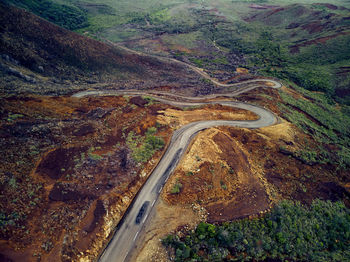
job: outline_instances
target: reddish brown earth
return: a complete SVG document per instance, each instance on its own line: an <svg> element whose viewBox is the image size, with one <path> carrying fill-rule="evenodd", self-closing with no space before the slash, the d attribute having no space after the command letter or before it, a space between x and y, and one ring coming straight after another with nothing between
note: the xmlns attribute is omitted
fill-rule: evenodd
<svg viewBox="0 0 350 262"><path fill-rule="evenodd" d="M197 203L204 207L208 212L208 222L222 222L259 213L269 208L270 200L262 183L252 170L252 167L248 159L248 155L240 145L236 143L228 133L217 130L205 131L198 139L201 141L207 138L211 140L214 146L206 146L201 149L205 152L198 153L199 149L197 143L193 144L189 151L197 151L199 157L191 160L195 163L196 168L188 169L185 164L182 171L177 171L172 179L182 184L181 193L177 194L170 193L166 197L168 203L188 205ZM211 154L209 159L201 159L200 154ZM168 189L168 194L174 185L170 182ZM213 154L218 154L218 158L213 157ZM218 150L214 151L215 147Z"/></svg>
<svg viewBox="0 0 350 262"><path fill-rule="evenodd" d="M219 120L217 119L226 120L255 120L259 117L253 113L249 111L215 104L217 105L209 105L198 107L190 108L183 110L177 109L168 109L164 111L159 111L164 114L158 116L157 121L162 124L168 125L172 128L176 129L182 126L192 122L203 120Z"/></svg>
<svg viewBox="0 0 350 262"><path fill-rule="evenodd" d="M157 164L154 160L138 166L131 157L131 152L125 142L127 134L132 131L142 136L148 128L156 125L157 112L170 107L159 104L147 105L142 97L131 98L129 102L122 97L84 98L80 99L64 97L41 97L33 96L24 98L12 97L1 99L0 143L2 150L2 157L0 161L1 214L5 214L5 225L1 226L0 234L1 242L0 252L2 256L17 261L50 261L54 260L69 261L75 260L82 255L92 258L96 256L106 242L108 235L119 220L130 202L146 178L146 174ZM159 126L157 135L163 137L166 143L171 133L166 126ZM162 152L157 152L153 158L157 160ZM14 113L20 116L14 120L10 118ZM115 216L108 218L107 211Z"/></svg>
<svg viewBox="0 0 350 262"><path fill-rule="evenodd" d="M290 152L303 149L306 142L311 147L316 146L311 138L303 133L291 123L281 119L279 123L273 126L253 130L229 127L212 128L201 132L196 136L173 174L169 179L162 193L162 200L157 207L157 212L141 242L138 243L138 251L133 257L134 261L143 262L152 260L163 261L168 261L167 254L159 239L165 238L169 234L180 234L190 231L194 228L193 222L204 221L219 223L245 217L253 217L261 215L281 199L297 200L305 204L309 204L316 198L333 201L342 200L350 208L350 170L336 171L331 165L317 164L310 165L294 157ZM240 100L258 104L264 106L283 117L276 104L282 101L277 90L263 88L250 91L240 96ZM307 99L293 89L283 87L282 90L297 99ZM179 191L173 191L177 184L181 186ZM161 219L166 219L166 225L159 227L165 221Z"/></svg>
<svg viewBox="0 0 350 262"><path fill-rule="evenodd" d="M311 165L292 156L291 152L304 148L305 140L313 147L312 139L284 120L282 122L274 126L253 130L223 127L207 130L197 136L177 169L167 184L163 197L169 205L185 205L200 204L208 213L207 221L214 222L221 222L258 214L267 209L276 201L280 199L289 199L298 200L304 203L309 203L316 198L345 201L346 205L350 206L348 199L350 193L346 190L350 175L348 171L341 171L335 176L332 166L319 164ZM277 91L269 89L257 89L241 96L240 100L248 101L260 104L279 114L276 104L281 100ZM285 91L299 99L306 99L293 90L282 87ZM176 184L182 185L179 193L171 193ZM284 147L288 150L280 150ZM271 99L266 99L267 95Z"/></svg>
<svg viewBox="0 0 350 262"><path fill-rule="evenodd" d="M132 159L130 147L125 143L127 135L132 131L137 135L143 136L149 127L158 126L157 135L168 141L172 133L168 125L163 125L159 119L166 118L166 112L175 112L179 120L178 127L188 122L206 119L256 119L255 115L244 110L234 109L218 105L211 105L183 110L158 103L150 103L142 97L125 98L121 97L88 97L80 99L68 97L50 97L42 96L16 97L1 98L0 142L4 157L0 159L2 200L0 204L2 213L6 215L6 226L1 227L0 235L1 239L0 253L3 257L17 261L51 261L55 259L66 261L95 258L102 249L108 238L138 190L160 157L161 152L157 152L152 160L140 166ZM216 180L215 185L220 185L220 180Z"/></svg>
<svg viewBox="0 0 350 262"><path fill-rule="evenodd" d="M276 8L279 6L267 5L251 4L250 3L249 8L255 9L259 9L257 10L261 9L263 10L266 9L271 9Z"/></svg>

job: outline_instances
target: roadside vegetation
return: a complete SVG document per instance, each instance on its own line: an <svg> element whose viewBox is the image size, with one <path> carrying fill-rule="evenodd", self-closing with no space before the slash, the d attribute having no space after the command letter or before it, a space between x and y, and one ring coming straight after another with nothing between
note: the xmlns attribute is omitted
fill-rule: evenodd
<svg viewBox="0 0 350 262"><path fill-rule="evenodd" d="M138 163L144 163L148 161L153 155L156 151L162 149L164 146L164 140L160 137L154 135L157 133L157 129L155 127L151 127L146 130L145 136L136 135L133 131L129 132L129 133L126 140L127 145L129 146L132 151L132 156L134 160Z"/></svg>
<svg viewBox="0 0 350 262"><path fill-rule="evenodd" d="M308 208L300 204L288 201L283 201L264 217L250 220L246 219L220 225L201 223L191 232L187 232L181 237L174 235L170 235L162 240L163 244L171 250L171 257L176 261L259 261L267 259L272 259L306 261L348 261L350 257L350 211L340 202L335 203L316 200Z"/></svg>

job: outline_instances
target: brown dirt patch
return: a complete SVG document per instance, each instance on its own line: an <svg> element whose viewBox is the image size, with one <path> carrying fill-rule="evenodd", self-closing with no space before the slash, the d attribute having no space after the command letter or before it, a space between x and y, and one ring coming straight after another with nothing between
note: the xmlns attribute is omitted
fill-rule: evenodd
<svg viewBox="0 0 350 262"><path fill-rule="evenodd" d="M248 74L249 72L249 70L245 68L238 68L240 67L236 68L236 72L240 74Z"/></svg>
<svg viewBox="0 0 350 262"><path fill-rule="evenodd" d="M91 194L91 193L84 192L84 189L80 187L76 184L70 183L55 183L49 194L49 199L52 201L61 201L65 202L72 201L79 201L88 198L88 199L92 199L96 198L96 196Z"/></svg>
<svg viewBox="0 0 350 262"><path fill-rule="evenodd" d="M264 185L257 174L257 172L253 172L248 153L243 149L242 145L232 140L229 133L214 128L203 131L198 135L168 183L165 187L165 191L164 197L168 203L175 204L191 204L198 203L208 211L208 221L213 222L217 222L226 221L241 217L252 215L268 209L270 201ZM171 190L177 182L182 185L180 194L172 194Z"/></svg>
<svg viewBox="0 0 350 262"><path fill-rule="evenodd" d="M76 261L82 258L92 260L97 256L118 221L161 155L159 150L152 159L141 167L132 160L131 153L125 142L127 134L132 131L142 136L149 126L156 126L157 112L170 107L159 103L143 108L139 98L133 100L134 104L121 97L89 97L80 99L45 97L14 98L2 98L0 104L3 113L0 124L5 129L0 140L4 153L0 161L0 166L4 173L0 172L1 190L6 199L0 203L1 211L9 215L16 212L21 215L14 220L15 226L1 227L0 236L6 250L0 247L0 253L16 261L35 261L40 257L42 261L60 260L65 261ZM157 135L162 136L167 144L171 131L165 126L160 126ZM22 114L21 118L10 122L6 120L9 114ZM131 109L126 113L122 113L126 107Z"/></svg>
<svg viewBox="0 0 350 262"><path fill-rule="evenodd" d="M138 247L134 255L131 259L131 261L142 262L154 261L165 262L169 261L167 253L160 240L167 236L167 235L176 232L180 228L186 228L187 230L194 229L197 224L201 221L203 221L200 214L196 208L170 205L161 200L155 205L156 211L149 223L147 227L147 231L142 234L141 238L138 242Z"/></svg>
<svg viewBox="0 0 350 262"><path fill-rule="evenodd" d="M137 97L132 97L130 100L131 103L136 105L140 107L143 107L149 102L140 96L135 96Z"/></svg>
<svg viewBox="0 0 350 262"><path fill-rule="evenodd" d="M282 86L281 90L287 93L293 97L293 98L298 99L305 99L304 97L297 92L295 91L291 88L285 87L287 86Z"/></svg>
<svg viewBox="0 0 350 262"><path fill-rule="evenodd" d="M59 148L48 153L43 159L38 166L36 172L44 176L46 176L52 179L58 179L72 169L74 165L74 157L80 156L80 153L86 151L86 148L78 148L72 147L74 148Z"/></svg>

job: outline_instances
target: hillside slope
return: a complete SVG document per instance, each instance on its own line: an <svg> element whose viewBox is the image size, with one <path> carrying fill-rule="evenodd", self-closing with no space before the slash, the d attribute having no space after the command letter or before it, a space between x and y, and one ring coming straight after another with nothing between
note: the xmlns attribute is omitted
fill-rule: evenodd
<svg viewBox="0 0 350 262"><path fill-rule="evenodd" d="M187 70L175 64L160 62L156 59L130 54L101 42L82 36L59 27L23 10L0 4L0 51L1 57L0 61L1 85L2 91L6 93L25 91L46 94L68 93L75 89L83 89L85 85L100 83L115 83L117 88L122 87L126 88L139 86L141 81L142 87L151 87L159 85L178 85L179 79L187 79L189 86L192 81L196 82L196 76L192 76ZM172 72L176 72L177 76L175 78Z"/></svg>

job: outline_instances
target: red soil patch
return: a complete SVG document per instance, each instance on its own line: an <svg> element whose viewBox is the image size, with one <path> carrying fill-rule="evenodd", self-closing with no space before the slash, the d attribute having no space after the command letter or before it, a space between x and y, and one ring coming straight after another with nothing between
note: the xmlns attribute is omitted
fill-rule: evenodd
<svg viewBox="0 0 350 262"><path fill-rule="evenodd" d="M0 167L7 172L0 175L1 181L16 181L13 186L1 184L1 191L7 199L0 202L1 211L7 214L18 212L21 216L14 226L2 227L0 232L1 242L0 254L16 261L29 261L38 259L32 254L40 254L42 261L62 260L67 261L75 261L80 253L89 249L96 257L99 250L93 250L95 241L105 242L104 232L105 226L103 216L113 208L117 212L113 219L117 222L123 212L146 178L136 175L144 169L147 174L157 161L146 163L143 167L137 166L132 159L130 150L125 143L126 135L131 131L142 135L150 126L155 126L158 110L170 108L166 105L155 104L143 108L144 98L131 99L129 104L124 97L87 97L82 99L63 97L33 97L22 99L13 97L0 99L1 111L5 113L0 124L2 128L1 133L7 139L1 139L4 153L0 161ZM159 133L167 144L171 131L165 127L159 127ZM8 122L7 117L9 112L23 115L20 120ZM155 159L161 155L157 152ZM127 195L130 201L124 200ZM78 231L78 235L71 234ZM124 113L126 107L128 112Z"/></svg>
<svg viewBox="0 0 350 262"><path fill-rule="evenodd" d="M285 10L285 8L284 8L280 7L282 8L277 8L272 10L265 13L264 12L263 19L265 19L277 13ZM258 17L261 17L261 14L257 14L255 15L254 15L250 17L243 19L247 22L255 21Z"/></svg>
<svg viewBox="0 0 350 262"><path fill-rule="evenodd" d="M256 9L260 10L269 9L277 8L279 6L269 5L264 5L253 4L249 5L249 8Z"/></svg>
<svg viewBox="0 0 350 262"><path fill-rule="evenodd" d="M50 178L55 180L60 178L70 170L74 165L74 156L80 156L80 152L85 152L87 148L78 148L72 147L74 148L59 148L55 150L48 153L43 159L38 166L36 172L42 175L42 176L46 176Z"/></svg>
<svg viewBox="0 0 350 262"><path fill-rule="evenodd" d="M269 198L264 187L261 183L258 178L253 175L247 156L241 150L230 143L231 139L219 132L214 138L215 143L217 143L222 151L222 156L230 166L234 169L236 173L241 173L241 177L239 180L239 185L233 195L231 200L227 202L217 203L210 203L205 208L209 211L208 222L222 222L256 214L269 208Z"/></svg>
<svg viewBox="0 0 350 262"><path fill-rule="evenodd" d="M319 21L315 21L317 22L310 23L302 26L302 29L306 30L311 34L319 32L321 32L325 27L326 26Z"/></svg>
<svg viewBox="0 0 350 262"><path fill-rule="evenodd" d="M135 96L137 97L132 97L130 100L131 103L136 105L140 107L144 107L147 103L148 105L148 101L144 99L140 96Z"/></svg>
<svg viewBox="0 0 350 262"><path fill-rule="evenodd" d="M310 46L308 45L321 44L326 43L328 40L333 39L337 37L342 35L346 35L350 34L349 30L348 32L340 32L336 34L335 34L325 37L318 38L316 39L303 42L289 47L291 53L298 53L300 48L303 47Z"/></svg>
<svg viewBox="0 0 350 262"><path fill-rule="evenodd" d="M336 10L339 8L337 6L332 4L326 3L316 3L313 5L323 6L329 8L327 9Z"/></svg>
<svg viewBox="0 0 350 262"><path fill-rule="evenodd" d="M182 171L177 171L174 175L177 182L182 184L181 192L177 194L168 193L165 197L168 202L172 204L190 204L196 202L200 203L209 213L207 218L209 222L220 222L227 221L256 214L269 208L270 201L264 187L258 177L254 174L246 153L240 147L227 133L219 132L214 135L213 140L218 147L218 152L212 153L219 156L221 160L211 163L206 161L200 164L199 169L189 173L185 173Z"/></svg>
<svg viewBox="0 0 350 262"><path fill-rule="evenodd" d="M79 201L85 199L93 199L97 197L89 192L84 192L84 189L77 185L78 184L70 183L55 183L52 189L49 194L49 199L52 201L60 201L64 202L73 201Z"/></svg>

